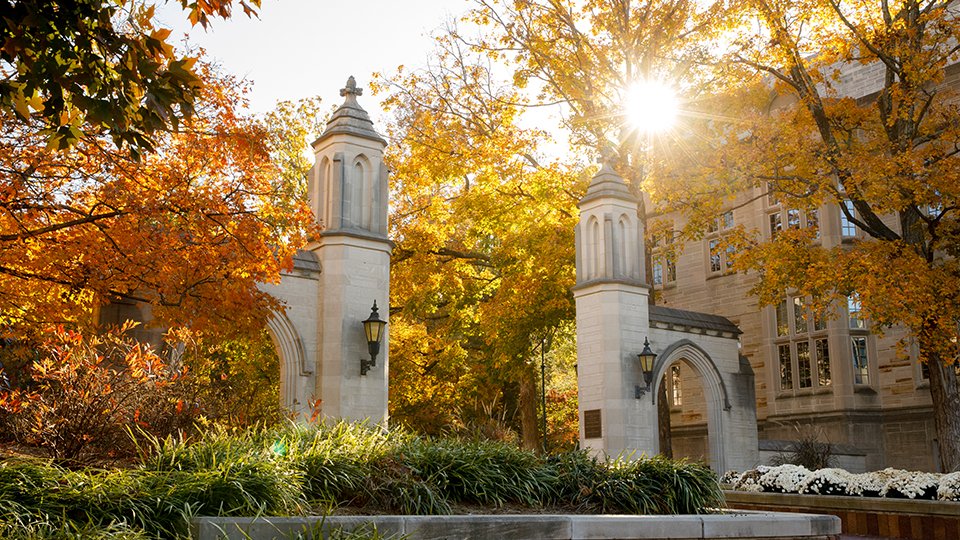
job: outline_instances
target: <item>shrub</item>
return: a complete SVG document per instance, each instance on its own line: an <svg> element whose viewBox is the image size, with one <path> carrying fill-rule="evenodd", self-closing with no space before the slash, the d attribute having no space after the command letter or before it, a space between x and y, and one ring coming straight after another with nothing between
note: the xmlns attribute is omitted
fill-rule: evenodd
<svg viewBox="0 0 960 540"><path fill-rule="evenodd" d="M92 524L78 524L70 521L55 523L33 523L23 526L0 522L0 540L148 540L154 538L144 531L121 523L114 523L104 526Z"/></svg>
<svg viewBox="0 0 960 540"><path fill-rule="evenodd" d="M799 487L811 472L803 466L791 465L788 464L770 468L763 474L759 478L758 482L765 492L794 493L799 492Z"/></svg>
<svg viewBox="0 0 960 540"><path fill-rule="evenodd" d="M6 524L12 527L20 526L25 527L36 517L55 513L60 509L51 503L48 494L55 492L59 485L59 480L65 471L48 462L32 459L7 459L0 461L0 524Z"/></svg>
<svg viewBox="0 0 960 540"><path fill-rule="evenodd" d="M288 424L268 432L266 441L276 453L281 454L304 475L306 498L331 503L351 501L363 495L365 487L365 478L374 471L374 464L392 451L408 437L400 432L385 432L381 427L340 421L330 425L304 425Z"/></svg>
<svg viewBox="0 0 960 540"><path fill-rule="evenodd" d="M638 474L638 462L626 460L618 460L607 463L605 474L601 476L591 492L592 505L603 513L628 514L643 514L652 512L656 507L652 498L654 485L651 480Z"/></svg>
<svg viewBox="0 0 960 540"><path fill-rule="evenodd" d="M583 511L626 513L702 513L722 503L716 477L704 465L673 461L659 457L653 459L600 461L581 451L545 458L503 443L423 439L402 433L388 432L369 426L341 423L328 426L287 426L238 431L209 426L197 439L147 437L151 444L143 447L142 464L137 468L68 470L46 460L0 460L0 540L44 538L170 538L185 535L185 518L194 515L285 515L306 513L312 499L328 505L351 504L375 512L387 511L414 514L448 514L456 502L497 506L513 504L537 508L544 504L574 506Z"/></svg>
<svg viewBox="0 0 960 540"><path fill-rule="evenodd" d="M301 512L305 506L303 495L303 475L288 460L274 454L269 446L265 445L263 436L255 430L235 431L214 427L205 432L199 440L190 443L171 437L162 440L154 439L153 453L143 459L142 471L159 474L152 475L160 487L166 481L178 480L169 495L190 504L195 513L217 515L255 515L263 513L278 515Z"/></svg>
<svg viewBox="0 0 960 540"><path fill-rule="evenodd" d="M367 476L365 487L370 497L370 502L375 506L402 514L419 515L446 515L452 512L449 500L441 492L438 488L427 480L423 480L406 473L402 469L392 468L381 470L380 476Z"/></svg>
<svg viewBox="0 0 960 540"><path fill-rule="evenodd" d="M896 498L921 499L936 499L940 476L935 474L916 472L898 471L898 473L889 478L879 493L880 497Z"/></svg>
<svg viewBox="0 0 960 540"><path fill-rule="evenodd" d="M797 441L792 441L788 452L776 455L771 460L772 465L777 466L790 464L804 467L809 470L823 469L832 467L834 460L832 446L829 442L820 442L817 434L809 432L802 432L799 426L795 426L798 436Z"/></svg>
<svg viewBox="0 0 960 540"><path fill-rule="evenodd" d="M960 471L946 474L941 477L937 492L939 500L960 501Z"/></svg>
<svg viewBox="0 0 960 540"><path fill-rule="evenodd" d="M552 455L547 458L547 465L556 472L555 483L548 492L549 497L548 501L553 504L564 504L572 506L579 511L594 511L596 506L596 498L595 494L597 486L607 474L608 469L606 464L591 456L584 449Z"/></svg>
<svg viewBox="0 0 960 540"><path fill-rule="evenodd" d="M655 493L661 495L656 513L671 514L698 514L723 506L724 500L716 474L707 467L701 464L682 461L674 461L659 455L641 462L640 474L653 478L657 485Z"/></svg>
<svg viewBox="0 0 960 540"><path fill-rule="evenodd" d="M845 495L849 493L851 483L854 479L854 475L842 469L829 468L812 471L800 484L797 491L800 493L810 493L826 495Z"/></svg>
<svg viewBox="0 0 960 540"><path fill-rule="evenodd" d="M804 468L791 465L783 465L776 467L761 466L740 475L733 484L733 489L741 491L758 491L788 493L811 493L815 494L918 499L960 500L960 473L945 474L907 471L889 468L878 471L856 474L840 469L823 469L811 472Z"/></svg>
<svg viewBox="0 0 960 540"><path fill-rule="evenodd" d="M177 398L176 383L179 377L154 352L123 335L134 326L129 323L96 336L89 336L57 327L42 348L40 356L29 369L30 380L25 388L13 389L0 393L0 404L10 415L6 420L15 436L24 443L41 447L58 460L70 463L84 462L87 449L97 450L101 456L131 455L135 448L128 429L135 427L152 433L165 434L192 423L189 412Z"/></svg>

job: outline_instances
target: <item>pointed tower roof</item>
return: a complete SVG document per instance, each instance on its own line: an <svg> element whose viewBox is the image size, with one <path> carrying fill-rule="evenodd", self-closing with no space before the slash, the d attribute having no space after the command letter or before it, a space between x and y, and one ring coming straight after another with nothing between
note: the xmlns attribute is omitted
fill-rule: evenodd
<svg viewBox="0 0 960 540"><path fill-rule="evenodd" d="M362 95L362 89L358 87L354 77L350 75L344 88L340 90L340 95L345 97L344 103L335 111L327 123L326 129L314 143L316 144L335 134L346 134L364 138L379 142L386 145L386 141L377 133L367 113L357 102L357 96Z"/></svg>
<svg viewBox="0 0 960 540"><path fill-rule="evenodd" d="M613 149L606 149L600 158L601 168L593 177L585 195L580 201L579 205L592 200L602 198L613 198L636 203L640 199L632 193L623 178L614 170L613 166L618 159Z"/></svg>

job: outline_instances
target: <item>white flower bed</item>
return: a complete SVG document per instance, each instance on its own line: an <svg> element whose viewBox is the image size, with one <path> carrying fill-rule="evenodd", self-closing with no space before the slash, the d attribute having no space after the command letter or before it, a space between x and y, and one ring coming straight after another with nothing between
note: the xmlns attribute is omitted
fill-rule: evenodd
<svg viewBox="0 0 960 540"><path fill-rule="evenodd" d="M816 470L810 473L799 486L798 493L809 493L825 495L844 495L851 494L850 487L854 480L855 476L844 469L830 468Z"/></svg>
<svg viewBox="0 0 960 540"><path fill-rule="evenodd" d="M938 494L938 499L943 500L960 501L960 471L942 475L937 492Z"/></svg>
<svg viewBox="0 0 960 540"><path fill-rule="evenodd" d="M879 471L857 474L840 469L832 468L810 471L802 466L782 465L774 467L761 466L740 474L734 471L727 472L722 479L731 484L734 490L743 491L785 493L806 493L828 495L866 496L915 499L935 499L953 501L960 501L960 471L948 474L913 472L889 468Z"/></svg>

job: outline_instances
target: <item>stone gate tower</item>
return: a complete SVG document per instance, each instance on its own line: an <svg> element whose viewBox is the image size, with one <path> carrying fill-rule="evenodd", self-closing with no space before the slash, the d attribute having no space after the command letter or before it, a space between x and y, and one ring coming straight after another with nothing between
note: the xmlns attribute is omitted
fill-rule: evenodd
<svg viewBox="0 0 960 540"><path fill-rule="evenodd" d="M757 464L758 454L753 372L748 361L739 355L739 328L723 317L649 304L650 286L645 282L644 229L638 214L639 200L613 168L612 158L606 157L579 203L580 219L576 231L577 283L573 290L576 304L580 446L607 457L654 455L659 451L657 389L671 363L686 362L700 378L707 403L709 460L715 471L744 470ZM647 384L638 359L647 342L657 357L649 375L651 383Z"/></svg>
<svg viewBox="0 0 960 540"><path fill-rule="evenodd" d="M368 115L356 100L362 92L351 75L340 95L346 99L329 120L325 130L312 145L316 158L315 164L308 177L308 197L315 215L324 229L311 251L316 254L320 268L318 289L319 301L317 317L318 358L317 388L324 416L348 419L367 419L386 422L387 413L388 347L384 346L373 368L361 376L360 359L369 357L361 322L368 317L375 302L382 309L381 318L386 319L389 305L389 269L392 244L387 236L388 196L388 173L382 157L387 142L376 132ZM383 344L387 343L389 335L383 335Z"/></svg>
<svg viewBox="0 0 960 540"><path fill-rule="evenodd" d="M612 158L604 158L601 169L593 178L585 195L579 203L580 221L576 230L576 284L574 291L576 306L579 403L582 447L616 456L619 452L650 448L650 442L644 439L649 427L644 424L649 419L640 417L637 403L634 398L636 381L642 377L635 355L642 350L649 322L648 303L649 287L645 282L645 264L642 246L643 228L637 214L638 199L612 167Z"/></svg>
<svg viewBox="0 0 960 540"><path fill-rule="evenodd" d="M311 144L317 160L307 176L309 204L323 232L295 254L291 271L282 273L280 283L260 283L259 288L283 302L284 308L273 313L266 325L280 360L280 392L283 405L299 419L317 414L322 418L369 421L384 424L387 420L389 349L389 323L383 333L375 365L362 371L361 360L371 360L362 322L370 316L373 305L380 307L379 318L389 322L389 279L392 244L387 235L388 205L388 173L382 157L387 142L376 132L370 118L356 100L362 93L351 76L340 93L345 102L332 114L323 133ZM149 321L148 306L114 305L100 312L102 321L110 323L131 319ZM160 332L146 338L160 345Z"/></svg>

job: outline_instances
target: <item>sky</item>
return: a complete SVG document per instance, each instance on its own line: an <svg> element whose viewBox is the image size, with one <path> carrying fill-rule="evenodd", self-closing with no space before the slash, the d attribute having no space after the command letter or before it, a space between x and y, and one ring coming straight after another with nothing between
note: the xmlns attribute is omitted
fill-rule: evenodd
<svg viewBox="0 0 960 540"><path fill-rule="evenodd" d="M368 88L372 73L393 74L400 64L412 68L425 65L432 48L431 34L442 28L445 22L465 12L470 6L470 0L263 0L258 19L246 17L239 8L230 20L215 19L208 32L199 26L192 28L176 0L167 3L157 14L162 26L173 29L171 39L188 31L191 43L204 47L209 57L215 59L229 72L254 82L249 109L258 113L269 111L279 100L291 100L320 95L323 110L340 103L339 89L343 88L348 77L352 75L365 90L360 102L378 124L382 124L377 98L371 96Z"/></svg>

